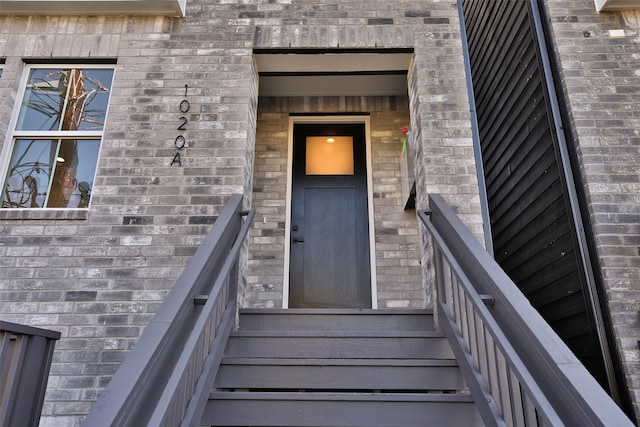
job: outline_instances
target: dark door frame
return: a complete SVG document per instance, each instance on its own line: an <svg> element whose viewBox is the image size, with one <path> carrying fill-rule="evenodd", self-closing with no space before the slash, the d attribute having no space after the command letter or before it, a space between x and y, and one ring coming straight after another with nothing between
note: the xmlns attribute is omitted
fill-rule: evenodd
<svg viewBox="0 0 640 427"><path fill-rule="evenodd" d="M289 308L289 280L290 258L291 224L292 169L293 165L293 132L294 124L352 123L365 125L365 132L367 183L367 194L369 229L369 239L370 261L372 308L378 308L377 295L375 251L375 234L373 204L372 170L370 124L370 119L368 115L324 115L320 116L289 116L288 138L286 207L285 230L284 267L283 298L283 308Z"/></svg>

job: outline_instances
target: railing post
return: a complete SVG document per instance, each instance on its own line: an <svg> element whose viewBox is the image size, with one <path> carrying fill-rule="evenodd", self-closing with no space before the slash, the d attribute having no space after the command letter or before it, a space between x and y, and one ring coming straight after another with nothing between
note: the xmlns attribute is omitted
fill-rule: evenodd
<svg viewBox="0 0 640 427"><path fill-rule="evenodd" d="M440 322L440 304L447 304L447 300L448 294L447 289L448 287L445 278L443 256L437 245L433 241L433 255L434 275L436 294L436 303L433 308L436 318L435 322L439 331L443 331Z"/></svg>
<svg viewBox="0 0 640 427"><path fill-rule="evenodd" d="M5 427L19 426L32 427L37 427L39 423L55 342L62 335L58 332L0 321L0 426Z"/></svg>
<svg viewBox="0 0 640 427"><path fill-rule="evenodd" d="M89 427L126 427L175 425L180 419L186 425L197 425L201 411L206 399L235 318L238 275L238 261L254 212L242 213L242 195L233 195L159 309L84 420L82 425Z"/></svg>
<svg viewBox="0 0 640 427"><path fill-rule="evenodd" d="M229 287L228 302L238 302L238 287L240 276L240 257L237 257L233 266L229 274ZM252 221L252 211L241 211L237 214L239 215L238 226L238 231L241 228L243 219L245 219L250 222Z"/></svg>
<svg viewBox="0 0 640 427"><path fill-rule="evenodd" d="M578 426L632 426L630 420L604 391L557 335L531 305L517 287L439 195L431 195L429 203L434 214L418 213L431 235L433 247L439 323L447 336L483 419L487 426L503 426L507 425L538 426L574 425Z"/></svg>

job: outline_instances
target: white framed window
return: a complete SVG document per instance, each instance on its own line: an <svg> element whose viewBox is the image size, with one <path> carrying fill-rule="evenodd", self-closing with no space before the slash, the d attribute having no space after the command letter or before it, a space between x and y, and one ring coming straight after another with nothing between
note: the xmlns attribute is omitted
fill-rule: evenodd
<svg viewBox="0 0 640 427"><path fill-rule="evenodd" d="M114 71L113 67L102 65L73 66L67 65L28 65L21 83L21 97L15 108L8 134L7 148L2 157L2 193L0 197L0 209L84 209L89 207L105 123Z"/></svg>

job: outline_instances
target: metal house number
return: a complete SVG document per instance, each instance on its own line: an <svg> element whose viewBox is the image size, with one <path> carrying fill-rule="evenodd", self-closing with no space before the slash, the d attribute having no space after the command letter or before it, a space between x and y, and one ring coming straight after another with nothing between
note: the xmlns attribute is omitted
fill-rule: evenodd
<svg viewBox="0 0 640 427"><path fill-rule="evenodd" d="M188 86L189 85L185 84L184 88L184 95L185 99L182 100L179 105L179 111L184 114L188 112L190 108L190 102L186 99L188 94ZM174 144L176 149L180 150L184 148L186 144L186 138L181 134L175 137ZM187 116L182 116L179 118L180 124L177 128L178 131L185 131L188 120ZM171 162L172 167L175 163L182 167L181 159L181 155L179 150L174 156Z"/></svg>

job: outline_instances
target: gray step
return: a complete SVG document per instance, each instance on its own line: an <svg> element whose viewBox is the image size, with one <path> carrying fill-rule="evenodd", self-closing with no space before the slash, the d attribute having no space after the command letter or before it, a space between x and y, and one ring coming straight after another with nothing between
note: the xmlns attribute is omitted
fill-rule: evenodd
<svg viewBox="0 0 640 427"><path fill-rule="evenodd" d="M282 359L232 358L223 358L214 386L219 389L236 389L325 390L421 390L458 391L466 388L465 382L456 362L452 360L379 359Z"/></svg>
<svg viewBox="0 0 640 427"><path fill-rule="evenodd" d="M434 332L397 332L393 333L365 332L287 332L283 331L273 332L251 332L237 331L231 335L224 356L235 357L281 358L320 358L343 359L454 359L453 353L447 340L442 333Z"/></svg>
<svg viewBox="0 0 640 427"><path fill-rule="evenodd" d="M237 392L213 392L210 397L201 424L216 426L304 426L327 427L347 426L360 427L448 426L473 427L483 425L474 403L469 395L461 394L362 393L259 393Z"/></svg>
<svg viewBox="0 0 640 427"><path fill-rule="evenodd" d="M434 329L433 315L431 310L361 309L241 309L239 330L252 331L338 331L342 330L375 331L428 331Z"/></svg>
<svg viewBox="0 0 640 427"><path fill-rule="evenodd" d="M240 330L231 333L201 424L216 426L291 426L303 427L358 426L365 427L440 426L481 426L482 422L460 372L448 341L442 333L434 331L432 313L425 310L281 310L245 310L240 312Z"/></svg>

